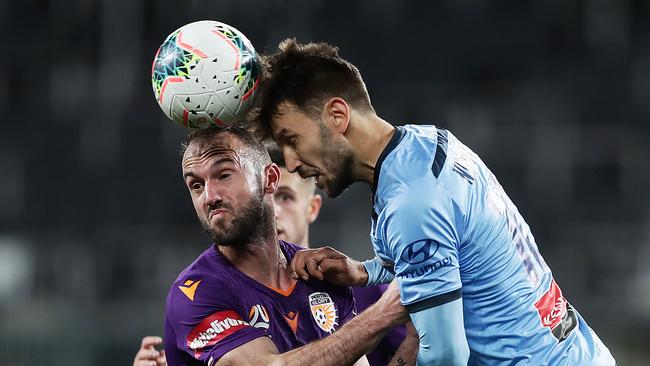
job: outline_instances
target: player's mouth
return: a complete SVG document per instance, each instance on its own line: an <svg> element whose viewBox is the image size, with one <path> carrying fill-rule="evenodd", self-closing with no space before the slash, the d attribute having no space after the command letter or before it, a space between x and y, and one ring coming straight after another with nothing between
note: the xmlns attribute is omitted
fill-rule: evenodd
<svg viewBox="0 0 650 366"><path fill-rule="evenodd" d="M210 220L214 217L222 216L227 210L225 209L213 209L215 210L210 210L209 213L208 219Z"/></svg>
<svg viewBox="0 0 650 366"><path fill-rule="evenodd" d="M314 177L318 177L320 175L318 171L315 169L308 168L307 170L302 169L298 169L298 174L302 177L300 178L306 179Z"/></svg>

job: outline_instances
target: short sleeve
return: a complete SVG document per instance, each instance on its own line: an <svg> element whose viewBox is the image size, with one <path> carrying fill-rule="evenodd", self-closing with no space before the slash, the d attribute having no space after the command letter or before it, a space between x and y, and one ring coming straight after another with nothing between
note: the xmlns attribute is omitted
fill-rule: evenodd
<svg viewBox="0 0 650 366"><path fill-rule="evenodd" d="M380 224L383 229L383 236L394 262L394 269L400 288L402 303L412 312L446 303L460 297L461 286L458 256L459 234L460 229L456 222L462 222L460 210L456 207L447 193L438 183L428 180L426 186L415 184L392 198L379 217Z"/></svg>
<svg viewBox="0 0 650 366"><path fill-rule="evenodd" d="M184 286L177 283L173 285L168 296L166 311L167 334L172 335L175 339L165 339L166 348L172 345L178 351L203 364L212 364L229 351L252 340L266 335L265 331L250 325L239 311L239 307L231 291L218 284L211 284L204 280L199 283L190 297L182 290ZM193 284L199 282L194 280Z"/></svg>

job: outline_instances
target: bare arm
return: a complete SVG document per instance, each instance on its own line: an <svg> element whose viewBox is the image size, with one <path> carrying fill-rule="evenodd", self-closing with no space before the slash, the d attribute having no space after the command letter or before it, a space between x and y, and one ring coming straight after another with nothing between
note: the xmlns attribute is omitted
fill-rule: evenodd
<svg viewBox="0 0 650 366"><path fill-rule="evenodd" d="M383 311L380 301L344 325L340 330L325 338L281 355L279 365L305 365L316 366L339 365L349 365L372 349L392 326L397 324L396 320L402 318L401 314L391 314ZM399 303L399 295L396 299Z"/></svg>
<svg viewBox="0 0 650 366"><path fill-rule="evenodd" d="M289 366L297 365L326 366L352 365L358 361L363 362L364 355L373 348L391 327L406 320L408 316L399 299L399 292L395 283L393 284L377 303L347 323L338 331L327 337L304 346L282 354L278 353L277 349L270 339L264 337L253 340L225 354L216 365L223 366L271 365L276 366L284 365Z"/></svg>
<svg viewBox="0 0 650 366"><path fill-rule="evenodd" d="M216 366L248 366L269 365L273 364L274 360L278 358L279 352L269 337L260 337L244 344L228 352L221 357L216 364Z"/></svg>
<svg viewBox="0 0 650 366"><path fill-rule="evenodd" d="M271 365L276 365L285 364L276 347L268 337L260 337L234 349L227 353L217 362L215 366L248 366ZM365 356L362 356L353 366L369 366L368 362Z"/></svg>
<svg viewBox="0 0 650 366"><path fill-rule="evenodd" d="M412 323L410 321L406 323L406 336L388 365L391 366L407 366L416 365L417 354L419 349L419 341L417 332Z"/></svg>

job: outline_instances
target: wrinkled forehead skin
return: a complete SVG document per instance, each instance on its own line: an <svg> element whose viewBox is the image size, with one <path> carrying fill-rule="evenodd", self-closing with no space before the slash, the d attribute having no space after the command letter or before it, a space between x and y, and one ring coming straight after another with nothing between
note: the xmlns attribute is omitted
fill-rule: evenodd
<svg viewBox="0 0 650 366"><path fill-rule="evenodd" d="M222 133L214 135L199 137L192 140L183 155L182 164L182 168L184 172L188 170L193 166L197 164L202 165L209 159L217 157L229 160L242 168L241 153L243 145L238 139L227 133Z"/></svg>
<svg viewBox="0 0 650 366"><path fill-rule="evenodd" d="M183 155L182 164L182 170L184 175L194 167L205 165L209 160L222 161L230 161L242 171L250 185L251 192L255 190L255 184L250 184L257 181L256 177L257 173L257 165L253 160L256 156L251 149L235 136L229 133L225 132L214 135L198 137L192 140Z"/></svg>

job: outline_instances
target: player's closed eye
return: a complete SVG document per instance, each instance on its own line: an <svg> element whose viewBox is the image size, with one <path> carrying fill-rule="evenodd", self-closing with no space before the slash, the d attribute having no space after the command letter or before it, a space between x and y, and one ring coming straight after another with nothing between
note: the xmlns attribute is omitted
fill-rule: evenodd
<svg viewBox="0 0 650 366"><path fill-rule="evenodd" d="M287 145L295 149L297 145L298 140L297 136L291 136L287 138Z"/></svg>

